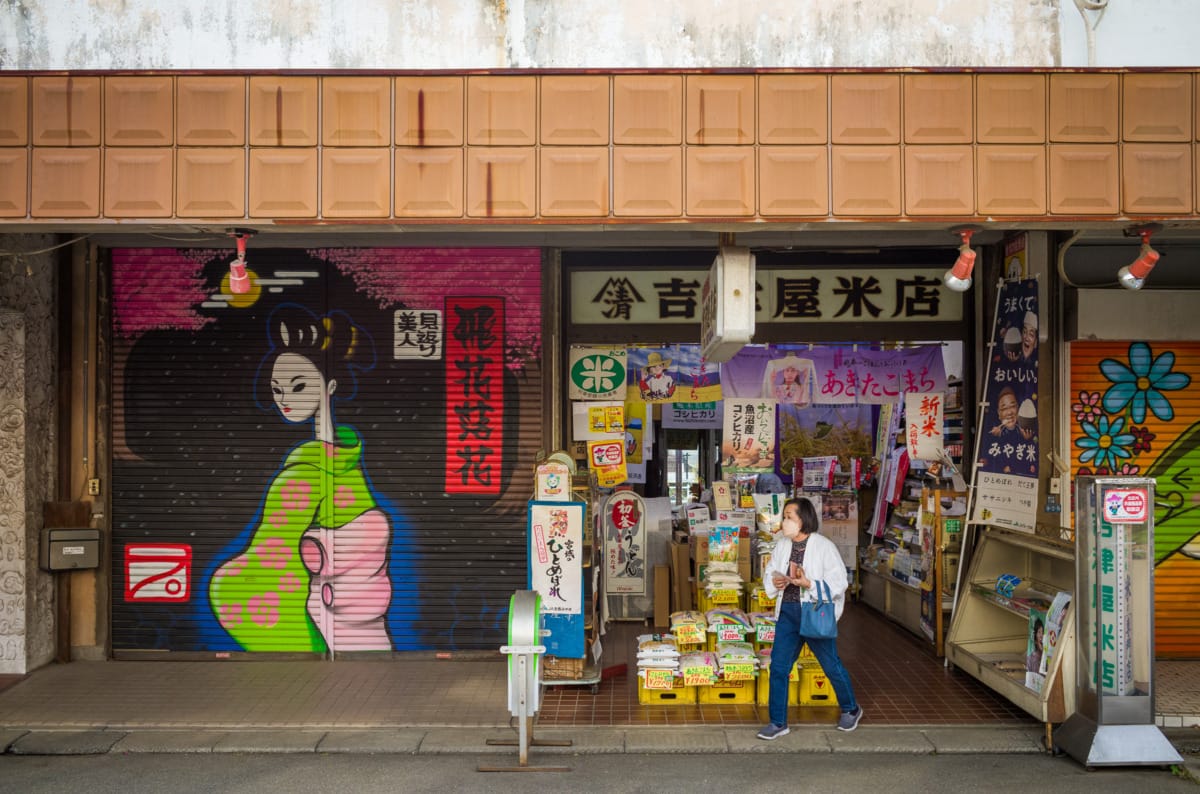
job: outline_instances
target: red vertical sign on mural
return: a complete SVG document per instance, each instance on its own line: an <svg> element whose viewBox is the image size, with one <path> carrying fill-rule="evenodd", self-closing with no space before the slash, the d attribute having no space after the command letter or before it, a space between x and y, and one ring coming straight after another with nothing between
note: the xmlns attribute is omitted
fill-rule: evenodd
<svg viewBox="0 0 1200 794"><path fill-rule="evenodd" d="M505 317L503 297L448 297L445 302L446 454L445 489L447 493L500 494L503 450Z"/></svg>

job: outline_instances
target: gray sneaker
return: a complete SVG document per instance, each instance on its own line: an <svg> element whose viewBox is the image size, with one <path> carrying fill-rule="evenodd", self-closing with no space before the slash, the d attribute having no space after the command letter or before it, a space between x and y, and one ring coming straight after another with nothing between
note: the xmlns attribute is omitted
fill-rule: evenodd
<svg viewBox="0 0 1200 794"><path fill-rule="evenodd" d="M786 725L777 725L772 723L761 729L757 734L757 738L770 741L786 735L790 733L790 728Z"/></svg>
<svg viewBox="0 0 1200 794"><path fill-rule="evenodd" d="M838 730L848 732L855 730L863 714L863 710L860 705L854 712L844 712L840 715L837 726Z"/></svg>

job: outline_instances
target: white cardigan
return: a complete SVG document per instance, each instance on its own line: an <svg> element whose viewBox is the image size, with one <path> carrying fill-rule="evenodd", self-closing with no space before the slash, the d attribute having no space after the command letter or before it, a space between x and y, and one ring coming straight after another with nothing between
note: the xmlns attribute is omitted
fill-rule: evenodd
<svg viewBox="0 0 1200 794"><path fill-rule="evenodd" d="M814 583L822 581L827 584L835 602L835 615L839 620L843 612L845 592L849 584L845 565L837 546L826 537L818 533L811 533L808 538L803 566L807 578ZM782 590L775 587L772 579L775 572L787 577L792 550L792 541L780 534L775 543L775 547L763 571L763 587L767 596L776 599L775 616L779 616L782 604ZM815 585L802 593L802 601L817 601Z"/></svg>

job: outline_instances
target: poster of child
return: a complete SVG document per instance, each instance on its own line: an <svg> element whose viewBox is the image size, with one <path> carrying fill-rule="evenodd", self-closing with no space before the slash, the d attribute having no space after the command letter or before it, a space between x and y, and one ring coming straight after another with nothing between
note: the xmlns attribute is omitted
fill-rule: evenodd
<svg viewBox="0 0 1200 794"><path fill-rule="evenodd" d="M774 398L777 402L802 406L810 405L812 401L812 390L816 375L814 362L810 359L805 359L792 355L788 355L783 358L769 361L766 366L762 391L762 396Z"/></svg>

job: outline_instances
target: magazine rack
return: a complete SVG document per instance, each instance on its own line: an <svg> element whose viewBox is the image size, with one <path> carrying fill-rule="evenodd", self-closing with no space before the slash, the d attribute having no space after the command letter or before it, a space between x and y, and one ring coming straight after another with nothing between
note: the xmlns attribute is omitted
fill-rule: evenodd
<svg viewBox="0 0 1200 794"><path fill-rule="evenodd" d="M1073 547L1030 535L992 527L980 527L980 543L974 554L953 617L946 645L946 659L1047 725L1060 722L1074 710L1074 678L1075 652L1073 606L1062 616L1062 626L1040 690L1026 685L1026 656L1030 633L1030 609L1046 608L1058 592L1074 593L1075 560ZM997 582L1007 574L1022 581L1009 595L1004 587L997 588Z"/></svg>

